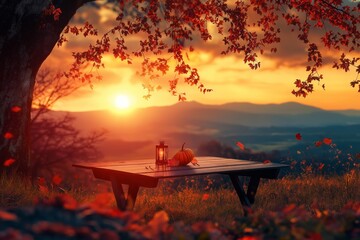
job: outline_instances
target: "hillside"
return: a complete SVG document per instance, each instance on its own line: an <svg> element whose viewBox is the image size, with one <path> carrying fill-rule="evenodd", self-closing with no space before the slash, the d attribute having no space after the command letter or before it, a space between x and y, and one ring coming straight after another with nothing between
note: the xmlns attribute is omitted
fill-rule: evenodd
<svg viewBox="0 0 360 240"><path fill-rule="evenodd" d="M305 136L301 144L310 144L325 137L332 137L336 143L344 145L360 146L359 133L353 129L360 129L360 116L359 111L352 111L349 115L347 111L329 111L293 102L278 104L270 104L262 105L247 103L232 103L221 105L205 105L195 102L182 102L171 106L155 107L137 109L127 114L118 114L108 111L76 112L69 113L76 118L74 125L85 133L93 130L104 129L108 130L105 141L99 145L105 156L140 157L146 157L152 154L154 145L160 140L164 140L169 144L171 153L177 150L186 141L188 146L195 149L203 142L213 139L235 147L236 141L242 141L250 148L259 151L284 150L298 144L294 139L294 135L299 131ZM52 116L61 116L64 112L51 112Z"/></svg>

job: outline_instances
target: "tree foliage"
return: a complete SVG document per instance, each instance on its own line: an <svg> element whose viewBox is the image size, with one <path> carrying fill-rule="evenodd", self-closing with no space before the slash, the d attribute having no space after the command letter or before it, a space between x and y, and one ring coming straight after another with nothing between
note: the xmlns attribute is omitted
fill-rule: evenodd
<svg viewBox="0 0 360 240"><path fill-rule="evenodd" d="M140 73L146 80L145 86L150 94L157 85L156 80L172 70L176 73L175 78L169 78L169 91L181 100L185 99L185 93L178 93L176 88L180 79L190 85L195 85L204 93L209 91L200 80L200 76L197 69L189 64L188 53L194 51L193 40L210 41L214 36L209 29L216 28L216 36L221 35L222 41L221 54L231 54L240 55L251 69L258 69L260 65L259 56L268 52L275 53L279 42L287 40L282 38L281 32L289 29L297 34L299 42L293 44L303 44L307 51L307 64L304 69L309 73L305 80L295 79L295 89L291 92L296 96L301 96L305 97L314 90L313 82L320 82L324 76L318 72L323 64L323 51L330 49L336 50L339 55L338 60L333 63L334 68L349 71L350 67L354 67L357 73L356 78L350 83L352 87L359 86L360 58L355 55L359 53L360 39L359 25L360 21L360 3L345 1L326 0L309 1L305 0L291 1L225 1L221 0L197 1L188 0L182 1L169 0L165 1L145 0L135 1L116 1L114 8L118 13L116 24L97 39L95 43L90 45L86 51L73 53L74 63L70 72L84 80L91 80L92 73L80 74L80 66L90 62L95 69L103 66L102 56L108 53L112 53L114 57L131 64L135 58L142 58L142 66ZM64 33L88 35L97 35L98 31L88 22L83 27L69 26L65 28ZM130 47L128 42L129 36L142 36L137 48ZM66 42L66 35L62 35L58 44Z"/></svg>

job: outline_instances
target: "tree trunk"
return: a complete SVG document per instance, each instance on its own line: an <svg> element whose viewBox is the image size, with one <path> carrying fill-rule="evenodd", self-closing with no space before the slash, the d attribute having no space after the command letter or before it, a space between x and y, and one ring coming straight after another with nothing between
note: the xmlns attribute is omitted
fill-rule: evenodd
<svg viewBox="0 0 360 240"><path fill-rule="evenodd" d="M30 163L30 115L32 103L32 96L37 72L43 62L51 52L64 28L80 6L87 1L81 0L64 0L52 1L56 8L60 8L62 12L58 21L54 21L54 16L44 14L44 9L48 8L49 1L39 0L0 0L0 14L1 18L0 25L0 103L0 170L27 176ZM10 159L16 160L14 161L6 161Z"/></svg>

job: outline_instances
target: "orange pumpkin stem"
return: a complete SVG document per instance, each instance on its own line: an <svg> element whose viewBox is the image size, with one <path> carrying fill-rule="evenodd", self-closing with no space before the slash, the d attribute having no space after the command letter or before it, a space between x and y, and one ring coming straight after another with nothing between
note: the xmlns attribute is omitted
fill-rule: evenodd
<svg viewBox="0 0 360 240"><path fill-rule="evenodd" d="M182 147L181 151L185 151L184 150L185 141L182 146Z"/></svg>

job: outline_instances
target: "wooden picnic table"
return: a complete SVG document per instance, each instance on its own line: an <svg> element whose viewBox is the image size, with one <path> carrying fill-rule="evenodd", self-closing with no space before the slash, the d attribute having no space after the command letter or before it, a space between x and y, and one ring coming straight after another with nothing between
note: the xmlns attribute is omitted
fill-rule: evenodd
<svg viewBox="0 0 360 240"><path fill-rule="evenodd" d="M254 202L258 186L261 178L272 179L276 179L281 168L287 167L287 165L275 163L266 163L244 160L215 157L196 157L198 164L194 164L190 163L186 166L171 167L167 166L156 166L154 159L133 160L89 163L83 163L73 164L73 166L92 170L95 177L104 180L111 181L114 194L118 208L122 210L128 209L132 210L138 193L139 187L156 188L159 180L159 179L213 174L225 174L229 176L239 198L244 210L245 216ZM250 177L248 184L246 194L243 186L244 184L238 176L246 176ZM125 196L123 184L128 185L128 194Z"/></svg>

